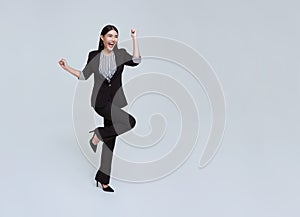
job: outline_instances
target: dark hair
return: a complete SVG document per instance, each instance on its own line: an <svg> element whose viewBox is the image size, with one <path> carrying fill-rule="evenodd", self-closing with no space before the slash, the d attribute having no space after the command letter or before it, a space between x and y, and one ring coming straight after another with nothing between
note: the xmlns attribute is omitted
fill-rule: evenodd
<svg viewBox="0 0 300 217"><path fill-rule="evenodd" d="M100 35L104 36L106 33L112 30L115 30L118 34L118 30L115 26L111 25L107 25L104 27L103 28L100 34ZM104 49L103 39L102 41L101 36L100 38L98 48L99 52L100 51Z"/></svg>

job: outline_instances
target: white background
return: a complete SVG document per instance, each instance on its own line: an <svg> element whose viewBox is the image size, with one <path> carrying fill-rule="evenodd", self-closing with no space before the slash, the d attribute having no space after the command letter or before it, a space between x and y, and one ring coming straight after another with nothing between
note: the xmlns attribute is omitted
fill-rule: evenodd
<svg viewBox="0 0 300 217"><path fill-rule="evenodd" d="M1 1L0 11L1 35L1 76L0 95L1 99L0 190L0 216L80 216L99 215L122 216L197 216L216 217L223 216L242 217L259 216L266 217L299 216L300 187L299 136L299 72L300 4L296 1L236 1L160 1L156 0L148 1L42 1ZM205 169L197 169L202 143L195 150L189 159L179 170L159 181L138 184L124 182L112 179L111 184L117 192L107 195L93 184L95 170L82 154L74 134L72 118L72 103L77 80L58 66L57 61L64 56L74 68L82 68L86 61L88 51L97 48L99 31L108 23L116 24L120 33L120 40L130 39L130 28L137 28L139 36L159 36L171 38L184 42L202 54L214 68L223 86L227 104L227 124L222 146L213 161Z"/></svg>

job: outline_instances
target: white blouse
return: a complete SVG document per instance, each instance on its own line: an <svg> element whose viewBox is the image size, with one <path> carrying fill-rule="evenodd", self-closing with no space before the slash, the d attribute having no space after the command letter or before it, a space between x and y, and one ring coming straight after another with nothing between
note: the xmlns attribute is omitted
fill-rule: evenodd
<svg viewBox="0 0 300 217"><path fill-rule="evenodd" d="M110 82L110 80L116 71L117 67L116 64L115 55L113 51L110 55L108 55L104 54L103 49L100 54L100 59L99 70L102 75Z"/></svg>

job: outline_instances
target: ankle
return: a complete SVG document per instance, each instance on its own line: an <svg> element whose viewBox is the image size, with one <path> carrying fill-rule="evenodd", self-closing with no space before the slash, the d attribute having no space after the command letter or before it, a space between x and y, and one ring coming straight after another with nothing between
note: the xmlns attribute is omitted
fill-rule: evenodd
<svg viewBox="0 0 300 217"><path fill-rule="evenodd" d="M98 138L96 134L94 134L92 141L95 145L98 144L100 140Z"/></svg>

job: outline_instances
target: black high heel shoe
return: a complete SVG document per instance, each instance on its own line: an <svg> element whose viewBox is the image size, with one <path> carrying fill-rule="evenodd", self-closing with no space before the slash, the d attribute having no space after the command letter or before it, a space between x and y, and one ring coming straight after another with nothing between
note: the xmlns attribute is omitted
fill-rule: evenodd
<svg viewBox="0 0 300 217"><path fill-rule="evenodd" d="M110 186L104 187L103 186L101 182L100 183L102 187L102 190L108 192L114 192L114 191ZM98 182L100 182L96 180L96 185L98 188Z"/></svg>

